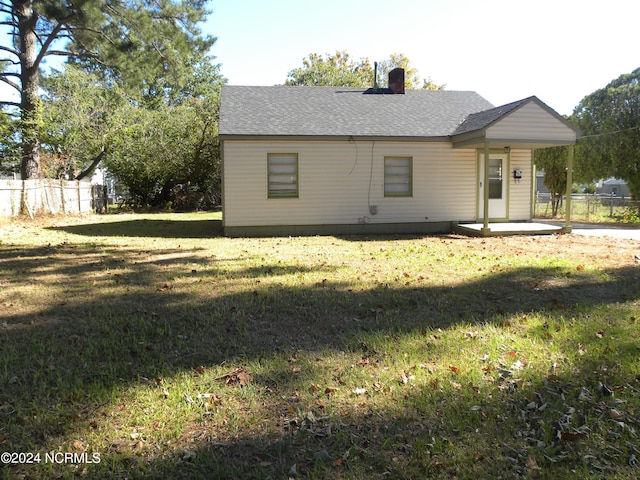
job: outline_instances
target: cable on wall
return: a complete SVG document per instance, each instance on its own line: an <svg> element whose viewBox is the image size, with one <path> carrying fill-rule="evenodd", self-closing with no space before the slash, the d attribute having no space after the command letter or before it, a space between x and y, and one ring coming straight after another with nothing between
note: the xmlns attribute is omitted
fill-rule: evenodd
<svg viewBox="0 0 640 480"><path fill-rule="evenodd" d="M370 201L372 185L373 172L374 160L374 153L375 141L372 141L371 151L370 170L370 174L368 192L368 208L371 209L371 203Z"/></svg>
<svg viewBox="0 0 640 480"><path fill-rule="evenodd" d="M356 167L358 162L358 147L357 143L353 137L354 136L350 136L349 139L349 143L353 143L355 147L356 152L355 159L354 163L351 169L348 173L348 176L352 174Z"/></svg>

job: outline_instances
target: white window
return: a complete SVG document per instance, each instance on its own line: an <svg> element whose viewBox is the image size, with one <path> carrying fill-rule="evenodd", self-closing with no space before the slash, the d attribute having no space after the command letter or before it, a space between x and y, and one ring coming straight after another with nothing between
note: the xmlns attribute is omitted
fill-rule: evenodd
<svg viewBox="0 0 640 480"><path fill-rule="evenodd" d="M384 193L385 197L408 197L412 196L412 157L384 157Z"/></svg>
<svg viewBox="0 0 640 480"><path fill-rule="evenodd" d="M298 197L298 153L267 153L268 167L268 198Z"/></svg>

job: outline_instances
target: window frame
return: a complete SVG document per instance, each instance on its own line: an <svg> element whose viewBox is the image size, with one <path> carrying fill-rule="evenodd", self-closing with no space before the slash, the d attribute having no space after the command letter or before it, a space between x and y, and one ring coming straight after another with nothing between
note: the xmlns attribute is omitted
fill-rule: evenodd
<svg viewBox="0 0 640 480"><path fill-rule="evenodd" d="M383 183L384 197L406 198L413 197L413 156L385 156L383 160L383 177L384 181ZM387 170L398 166L392 165L387 166L387 161L396 161L398 160L408 161L408 173L406 174L392 173ZM408 186L408 191L404 192L404 191L397 192L391 191L387 191L387 185L396 185L402 182L388 182L387 179L391 179L393 178L397 179L406 177Z"/></svg>
<svg viewBox="0 0 640 480"><path fill-rule="evenodd" d="M276 199L279 198L299 198L299 154L296 152L269 152L267 155L267 197ZM277 156L282 157L288 156L295 157L295 161L293 165L295 166L295 173L272 173L270 168L274 165L287 165L285 164L272 164L271 159ZM283 193L279 193L272 188L272 185L292 185L296 191L286 191ZM293 182L289 183L284 182L278 183L275 182L271 179L278 176L294 176Z"/></svg>

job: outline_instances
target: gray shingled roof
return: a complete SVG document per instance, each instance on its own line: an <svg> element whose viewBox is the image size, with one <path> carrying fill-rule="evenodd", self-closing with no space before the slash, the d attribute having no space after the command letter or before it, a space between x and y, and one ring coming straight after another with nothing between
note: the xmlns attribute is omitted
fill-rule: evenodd
<svg viewBox="0 0 640 480"><path fill-rule="evenodd" d="M459 125L454 134L460 134L482 129L487 127L493 123L536 97L529 97L524 99L504 105L479 112L470 114L465 120L464 122Z"/></svg>
<svg viewBox="0 0 640 480"><path fill-rule="evenodd" d="M467 91L446 91L409 90L404 94L364 94L365 89L334 87L304 87L282 86L263 87L249 86L224 86L222 91L219 130L220 135L265 136L361 136L384 137L446 137L453 134L470 114L492 109L493 105L476 93Z"/></svg>

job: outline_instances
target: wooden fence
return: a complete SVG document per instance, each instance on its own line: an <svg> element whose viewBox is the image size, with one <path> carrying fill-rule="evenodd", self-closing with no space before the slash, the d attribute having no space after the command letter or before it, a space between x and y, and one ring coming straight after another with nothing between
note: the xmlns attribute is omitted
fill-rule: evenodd
<svg viewBox="0 0 640 480"><path fill-rule="evenodd" d="M32 218L40 214L84 214L96 212L103 213L106 209L106 199L103 186L91 184L87 181L71 181L51 179L38 179L22 180L0 179L0 217L15 216L23 214L28 215Z"/></svg>

